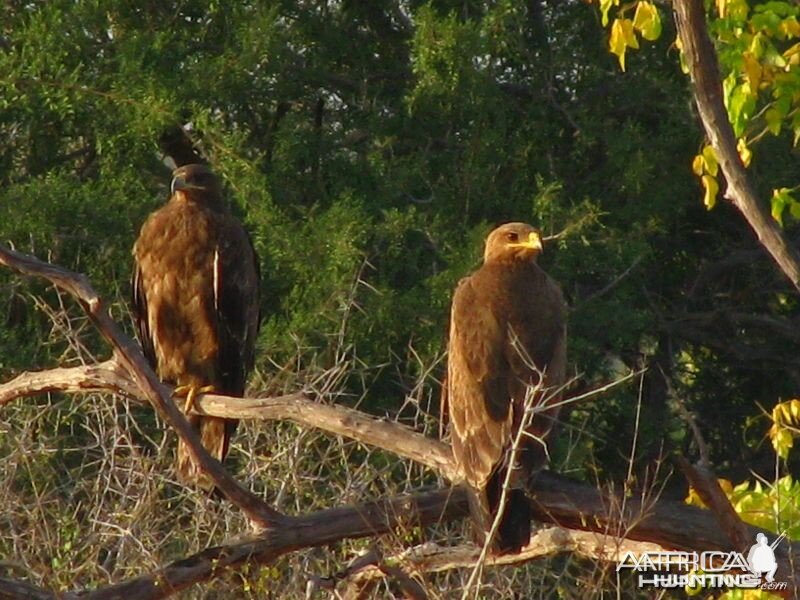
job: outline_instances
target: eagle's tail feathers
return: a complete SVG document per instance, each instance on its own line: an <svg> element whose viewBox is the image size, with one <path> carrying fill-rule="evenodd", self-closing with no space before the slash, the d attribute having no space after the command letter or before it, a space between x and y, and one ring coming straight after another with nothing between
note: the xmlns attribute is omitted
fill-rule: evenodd
<svg viewBox="0 0 800 600"><path fill-rule="evenodd" d="M193 416L188 419L199 431L202 443L211 456L222 462L227 454L229 445L230 433L225 419L213 417L201 417ZM193 485L205 489L210 490L214 487L211 479L193 460L185 443L179 439L177 451L177 474L180 481L185 485Z"/></svg>

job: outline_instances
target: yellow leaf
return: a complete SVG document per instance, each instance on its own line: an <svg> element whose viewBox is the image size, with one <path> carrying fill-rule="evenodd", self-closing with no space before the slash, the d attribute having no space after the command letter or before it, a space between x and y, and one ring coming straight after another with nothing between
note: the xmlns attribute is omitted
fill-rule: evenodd
<svg viewBox="0 0 800 600"><path fill-rule="evenodd" d="M720 487L726 494L726 495L730 495L733 491L733 487L732 483L728 480L723 478L718 478L718 483Z"/></svg>
<svg viewBox="0 0 800 600"><path fill-rule="evenodd" d="M656 8L652 3L642 0L637 5L633 23L634 28L641 32L642 37L650 41L654 41L660 36L661 30L661 22L659 14Z"/></svg>
<svg viewBox="0 0 800 600"><path fill-rule="evenodd" d="M771 440L774 448L779 457L786 459L793 445L793 437L791 432L785 429L781 429Z"/></svg>
<svg viewBox="0 0 800 600"><path fill-rule="evenodd" d="M629 19L622 19L622 26L625 37L626 43L630 48L638 49L639 47L637 39L634 31L633 22Z"/></svg>
<svg viewBox="0 0 800 600"><path fill-rule="evenodd" d="M745 74L750 86L751 90L757 91L761 82L763 69L758 60L750 52L746 52L743 54L744 62L744 66Z"/></svg>
<svg viewBox="0 0 800 600"><path fill-rule="evenodd" d="M619 5L619 0L600 0L600 6L602 17L602 24L605 28L608 24L608 13L611 7L614 6Z"/></svg>
<svg viewBox="0 0 800 600"><path fill-rule="evenodd" d="M714 177L716 177L718 172L718 160L714 148L710 145L706 145L703 149L702 153L704 158L705 166L707 172Z"/></svg>
<svg viewBox="0 0 800 600"><path fill-rule="evenodd" d="M779 29L783 33L786 38L800 37L800 24L795 17L789 17L781 22Z"/></svg>
<svg viewBox="0 0 800 600"><path fill-rule="evenodd" d="M719 13L720 18L725 18L726 14L727 4L727 0L716 0L717 9Z"/></svg>
<svg viewBox="0 0 800 600"><path fill-rule="evenodd" d="M792 418L791 409L788 402L784 402L777 405L780 409L781 417L781 424L792 424Z"/></svg>
<svg viewBox="0 0 800 600"><path fill-rule="evenodd" d="M783 225L782 218L784 210L787 206L791 206L792 200L789 189L787 188L773 189L773 195L771 199L771 215L782 227Z"/></svg>
<svg viewBox="0 0 800 600"><path fill-rule="evenodd" d="M737 145L737 149L741 160L743 164L746 168L750 165L752 157L752 152L748 147L745 138L739 138Z"/></svg>
<svg viewBox="0 0 800 600"><path fill-rule="evenodd" d="M682 43L679 36L676 36L674 44L679 52L679 56L680 68L684 75L689 75L689 69L683 49Z"/></svg>
<svg viewBox="0 0 800 600"><path fill-rule="evenodd" d="M689 505L697 506L703 508L707 507L706 506L695 489L690 486L687 497L686 497L684 502Z"/></svg>
<svg viewBox="0 0 800 600"><path fill-rule="evenodd" d="M609 41L609 48L612 53L618 56L621 69L625 72L625 54L628 47L636 49L639 47L633 28L633 22L629 19L616 19L612 25Z"/></svg>
<svg viewBox="0 0 800 600"><path fill-rule="evenodd" d="M749 52L757 59L760 59L765 53L770 46L770 42L768 36L759 32L753 36L750 42Z"/></svg>
<svg viewBox="0 0 800 600"><path fill-rule="evenodd" d="M796 65L800 63L800 43L796 43L783 52L783 56L786 60L788 65Z"/></svg>
<svg viewBox="0 0 800 600"><path fill-rule="evenodd" d="M717 181L712 175L702 175L702 183L705 189L705 192L703 202L707 209L710 210L715 206L719 186Z"/></svg>
<svg viewBox="0 0 800 600"><path fill-rule="evenodd" d="M699 154L694 157L692 164L692 169L695 174L699 177L703 175L704 169L704 160L702 154Z"/></svg>
<svg viewBox="0 0 800 600"><path fill-rule="evenodd" d="M796 420L800 420L800 400L796 399L790 401L790 410L792 417Z"/></svg>

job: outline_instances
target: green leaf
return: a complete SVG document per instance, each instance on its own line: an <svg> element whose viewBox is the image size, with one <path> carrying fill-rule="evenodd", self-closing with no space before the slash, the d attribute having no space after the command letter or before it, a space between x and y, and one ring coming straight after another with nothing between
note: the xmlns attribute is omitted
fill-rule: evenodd
<svg viewBox="0 0 800 600"><path fill-rule="evenodd" d="M794 112L792 119L792 129L794 133L793 145L797 146L800 141L800 109Z"/></svg>
<svg viewBox="0 0 800 600"><path fill-rule="evenodd" d="M776 136L780 134L782 122L784 116L777 107L773 106L767 110L765 114L765 118L768 130L774 135Z"/></svg>
<svg viewBox="0 0 800 600"><path fill-rule="evenodd" d="M787 188L781 188L779 189L773 190L773 195L771 201L771 213L773 218L783 227L783 214L786 208L797 202L791 195L791 190Z"/></svg>
<svg viewBox="0 0 800 600"><path fill-rule="evenodd" d="M718 160L714 148L709 144L703 148L702 155L704 160L706 173L707 171L711 176L716 177L718 172Z"/></svg>
<svg viewBox="0 0 800 600"><path fill-rule="evenodd" d="M791 98L787 95L781 94L765 113L765 118L769 131L775 135L779 135L781 130L783 121L791 109ZM777 94L781 90L776 90Z"/></svg>
<svg viewBox="0 0 800 600"><path fill-rule="evenodd" d="M756 104L754 95L748 83L746 82L737 86L731 91L728 109L729 117L736 136L741 137L755 109Z"/></svg>

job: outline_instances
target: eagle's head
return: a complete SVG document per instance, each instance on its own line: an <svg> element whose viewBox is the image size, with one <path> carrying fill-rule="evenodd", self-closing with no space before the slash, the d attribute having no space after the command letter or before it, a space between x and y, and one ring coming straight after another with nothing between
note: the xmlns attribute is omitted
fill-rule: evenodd
<svg viewBox="0 0 800 600"><path fill-rule="evenodd" d="M517 260L534 261L543 250L542 239L539 231L530 225L518 221L501 225L492 231L486 241L484 256L485 262L500 261L513 261Z"/></svg>
<svg viewBox="0 0 800 600"><path fill-rule="evenodd" d="M171 185L171 194L174 199L193 201L218 211L222 211L224 207L222 199L222 187L219 179L208 166L201 164L188 164L174 170Z"/></svg>

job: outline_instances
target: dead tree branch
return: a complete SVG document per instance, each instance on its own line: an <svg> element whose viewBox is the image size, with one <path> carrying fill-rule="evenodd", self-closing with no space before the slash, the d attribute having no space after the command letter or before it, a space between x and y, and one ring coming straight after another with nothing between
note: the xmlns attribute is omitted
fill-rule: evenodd
<svg viewBox="0 0 800 600"><path fill-rule="evenodd" d="M429 438L404 425L378 418L344 406L323 404L310 400L303 392L270 398L236 398L213 394L198 395L195 406L200 414L233 419L254 419L290 421L302 426L311 427L359 441L367 445L381 448L430 468L452 481L456 478L449 447L441 441ZM17 398L50 392L84 393L99 392L120 394L138 402L143 402L137 387L117 360L113 358L98 364L23 373L0 386L0 407ZM170 396L171 388L158 382L161 394Z"/></svg>
<svg viewBox="0 0 800 600"><path fill-rule="evenodd" d="M727 184L725 195L743 215L763 245L796 288L800 291L800 256L795 248L788 243L782 231L759 200L738 153L736 138L724 106L722 83L715 51L707 32L703 0L675 0L674 7L678 31L693 85L693 93L706 134L715 151Z"/></svg>
<svg viewBox="0 0 800 600"><path fill-rule="evenodd" d="M570 530L558 527L546 527L534 533L529 544L516 555L490 556L486 558L486 566L499 566L516 564L549 556L562 552L570 552L586 558L611 562L619 562L626 552L642 553L650 551L664 551L663 547L655 543L624 540L596 532ZM400 554L389 559L393 563L399 564L411 573L427 573L474 567L479 559L480 549L472 545L453 547L444 547L433 544L411 548ZM358 570L352 570L349 574L352 585L361 586L372 580L387 576L379 565L369 564Z"/></svg>
<svg viewBox="0 0 800 600"><path fill-rule="evenodd" d="M192 456L210 476L219 490L233 503L242 509L253 523L261 527L269 527L286 521L287 517L280 514L238 483L204 448L197 434L165 391L163 386L147 363L137 344L119 328L109 315L106 307L85 276L41 261L34 257L22 254L0 245L0 263L24 275L44 278L76 299L100 333L111 346L123 369L128 373L144 398L152 404L155 409L177 432L189 448Z"/></svg>

